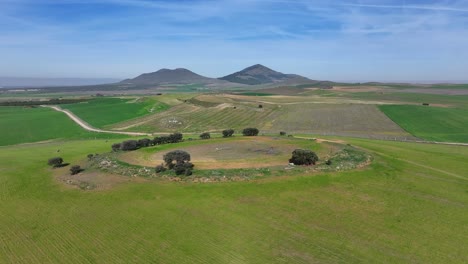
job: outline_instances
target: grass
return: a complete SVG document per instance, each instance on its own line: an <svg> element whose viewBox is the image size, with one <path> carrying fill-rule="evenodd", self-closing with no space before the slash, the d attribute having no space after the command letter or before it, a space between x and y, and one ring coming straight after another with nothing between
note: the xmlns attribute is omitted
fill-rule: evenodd
<svg viewBox="0 0 468 264"><path fill-rule="evenodd" d="M116 135L87 132L63 114L48 108L2 107L0 107L0 138L0 145L7 145L56 139L75 138L73 139L81 138L85 139L96 138L121 138L121 136Z"/></svg>
<svg viewBox="0 0 468 264"><path fill-rule="evenodd" d="M165 110L169 107L165 104L157 101L152 98L138 97L136 98L97 98L87 102L67 105L62 105L61 107L69 110L91 125L100 128L106 128L106 126L127 120L143 116L149 114Z"/></svg>
<svg viewBox="0 0 468 264"><path fill-rule="evenodd" d="M468 143L468 109L452 108L444 108L421 106L399 105L385 106L380 106L380 109L390 118L407 131L415 136L426 140L437 141L462 142Z"/></svg>
<svg viewBox="0 0 468 264"><path fill-rule="evenodd" d="M46 161L59 147L66 162L74 164L82 162L88 153L101 153L109 150L109 143L102 140L75 141L0 148L0 263L127 263L131 262L146 263L309 263L313 262L330 263L342 262L351 263L398 263L407 262L430 263L466 263L468 259L466 251L468 188L466 160L468 156L468 148L462 147L352 139L349 143L373 151L376 159L368 169L341 173L332 173L268 179L251 182L204 184L146 182L121 184L105 191L86 191L65 188L53 179L55 172L47 167Z"/></svg>
<svg viewBox="0 0 468 264"><path fill-rule="evenodd" d="M365 92L343 93L336 93L335 91L335 96L339 96L356 99L365 100L375 100L396 102L400 102L401 104L408 103L415 103L420 104L424 103L435 104L439 104L458 107L461 108L467 108L468 95L442 95L434 94L412 93L400 93L396 92L386 93L382 94L377 92Z"/></svg>

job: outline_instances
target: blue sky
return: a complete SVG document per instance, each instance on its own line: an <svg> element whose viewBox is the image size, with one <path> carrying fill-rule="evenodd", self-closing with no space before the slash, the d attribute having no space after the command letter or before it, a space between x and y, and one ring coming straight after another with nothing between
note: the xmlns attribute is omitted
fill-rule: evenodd
<svg viewBox="0 0 468 264"><path fill-rule="evenodd" d="M384 81L409 81L468 80L468 1L383 0L379 1L263 0L185 0L181 1L123 0L0 0L0 76L33 77L98 77L125 78L164 68L185 67L205 76L220 77L259 62L280 72L300 74L315 79L327 80Z"/></svg>

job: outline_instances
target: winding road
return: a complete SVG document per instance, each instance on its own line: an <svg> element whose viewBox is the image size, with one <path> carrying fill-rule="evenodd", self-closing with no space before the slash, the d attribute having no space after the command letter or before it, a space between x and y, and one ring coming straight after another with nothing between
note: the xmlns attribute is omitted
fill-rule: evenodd
<svg viewBox="0 0 468 264"><path fill-rule="evenodd" d="M45 107L47 107L66 114L67 116L80 126L86 130L99 133L106 133L119 134L135 136L151 136L152 134L137 132L130 132L118 131L104 130L92 127L92 126L88 124L70 111L68 110L63 109L58 106L42 105L40 106Z"/></svg>

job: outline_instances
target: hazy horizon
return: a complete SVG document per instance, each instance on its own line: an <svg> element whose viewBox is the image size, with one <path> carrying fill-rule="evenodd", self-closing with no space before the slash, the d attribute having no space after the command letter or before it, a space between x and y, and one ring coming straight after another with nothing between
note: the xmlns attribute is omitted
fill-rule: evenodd
<svg viewBox="0 0 468 264"><path fill-rule="evenodd" d="M344 1L234 0L211 1L89 0L85 1L71 0L56 1L46 0L0 0L0 49L2 56L0 63L0 76L12 76L18 78L102 78L123 79L164 68L182 67L208 77L220 77L258 63L284 73L293 73L317 80L366 82L370 81L393 82L464 82L468 65L468 3L464 1L425 1L419 0L397 1L393 0L373 1Z"/></svg>

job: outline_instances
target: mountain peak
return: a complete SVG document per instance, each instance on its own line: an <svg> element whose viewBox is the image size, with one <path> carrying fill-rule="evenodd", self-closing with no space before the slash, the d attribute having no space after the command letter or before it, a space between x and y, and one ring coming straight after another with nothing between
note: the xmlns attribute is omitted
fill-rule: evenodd
<svg viewBox="0 0 468 264"><path fill-rule="evenodd" d="M275 71L263 65L259 64L255 64L240 71L223 77L219 79L237 83L252 85L265 84L276 83L281 82L288 81L292 79L297 79L308 80L307 78L296 75L284 74L280 72Z"/></svg>
<svg viewBox="0 0 468 264"><path fill-rule="evenodd" d="M122 82L133 84L144 85L167 84L169 83L174 84L181 83L179 84L194 83L211 83L214 79L202 76L195 73L189 70L184 68L180 68L172 69L163 68L155 72L145 73L138 76L132 79L127 79Z"/></svg>

